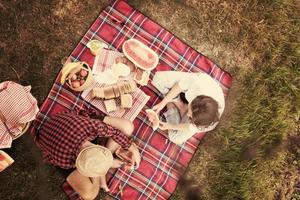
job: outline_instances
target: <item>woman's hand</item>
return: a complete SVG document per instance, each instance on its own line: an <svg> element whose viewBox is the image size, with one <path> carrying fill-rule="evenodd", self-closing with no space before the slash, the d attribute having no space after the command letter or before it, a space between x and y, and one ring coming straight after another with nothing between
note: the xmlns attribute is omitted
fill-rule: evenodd
<svg viewBox="0 0 300 200"><path fill-rule="evenodd" d="M128 149L131 153L132 151L132 155L133 163L135 167L136 170L138 168L140 164L141 158L139 151L136 145L134 144L136 143L132 143L132 144Z"/></svg>
<svg viewBox="0 0 300 200"><path fill-rule="evenodd" d="M165 106L166 105L162 102L161 102L157 104L152 108L153 112L154 110L158 115L159 113Z"/></svg>
<svg viewBox="0 0 300 200"><path fill-rule="evenodd" d="M159 128L162 130L167 130L175 128L172 126L174 125L165 122L159 121Z"/></svg>
<svg viewBox="0 0 300 200"><path fill-rule="evenodd" d="M146 114L148 118L148 119L151 123L151 125L154 131L155 130L158 128L159 122L159 118L156 112L150 109L146 109Z"/></svg>

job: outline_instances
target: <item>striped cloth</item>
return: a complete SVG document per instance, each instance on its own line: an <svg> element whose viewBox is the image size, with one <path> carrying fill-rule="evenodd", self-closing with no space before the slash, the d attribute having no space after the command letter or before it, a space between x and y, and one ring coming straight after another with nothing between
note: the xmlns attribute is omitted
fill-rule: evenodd
<svg viewBox="0 0 300 200"><path fill-rule="evenodd" d="M5 81L0 84L0 110L1 114L0 129L0 148L10 148L12 143L13 137L12 139L11 132L14 135L21 133L25 123L32 121L35 117L38 111L37 100L30 94L31 86L27 86L25 87L14 82L10 81Z"/></svg>
<svg viewBox="0 0 300 200"><path fill-rule="evenodd" d="M132 95L133 105L132 103L132 108L128 109L127 107L123 113L122 110L113 111L108 113L105 108L104 101L96 98L92 98L92 88L96 87L98 88L103 87L106 85L95 82L93 86L89 87L89 89L88 89L82 93L82 96L84 100L90 103L103 112L108 115L114 117L118 117L128 119L132 122L137 116L150 98L149 96L144 93L141 89L137 88L135 92L129 93ZM117 105L121 104L120 103L120 98L116 98Z"/></svg>
<svg viewBox="0 0 300 200"><path fill-rule="evenodd" d="M133 100L132 108L128 109L125 109L125 113L118 110L108 113L106 110L103 100L98 99L96 98L92 98L92 89L95 87L103 87L107 84L100 83L98 82L94 82L93 86L90 87L82 93L83 99L89 102L103 112L110 116L124 118L133 121L140 112L147 102L150 97L144 93L141 89L137 88L137 90L131 93ZM108 72L114 62L116 58L124 56L120 52L104 49L102 49L101 54L97 55L95 58L92 71L96 75L102 75L102 79L110 79L110 74L105 73L104 71ZM116 101L120 103L120 98L117 98ZM110 82L112 80L106 80ZM99 80L102 81L104 80Z"/></svg>
<svg viewBox="0 0 300 200"><path fill-rule="evenodd" d="M92 71L93 71L93 74L100 74L105 71L109 69L116 59L116 58L125 56L121 53L116 51L114 51L107 49L102 49L100 54L98 54L95 58Z"/></svg>
<svg viewBox="0 0 300 200"><path fill-rule="evenodd" d="M74 61L85 61L93 67L94 57L86 46L87 42L92 39L102 40L108 44L110 49L117 50L121 52L121 48L124 41L132 37L139 40L152 49L159 55L160 60L156 69L151 73L150 78L152 78L155 71L172 70L207 73L219 82L226 96L230 88L232 81L231 76L207 58L177 38L171 33L139 12L122 0L117 0L104 9L77 46L71 54L70 59ZM143 200L146 199L168 199L174 191L180 177L189 163L198 146L200 140L204 135L204 133L198 133L182 145L176 145L170 142L166 137L166 132L158 130L153 131L146 116L145 109L150 108L161 100L162 96L158 92L151 84L144 87L140 87L150 98L145 107L133 122L135 127L134 134L134 138L141 153L142 159L139 169L131 171L129 169L121 168L109 171L108 180L108 185L110 189L110 195L117 199ZM84 109L92 105L82 100L80 93L73 92L59 83L60 74L50 92L48 97L42 106L34 125L32 132L36 134L48 116L63 110L74 109L75 107Z"/></svg>

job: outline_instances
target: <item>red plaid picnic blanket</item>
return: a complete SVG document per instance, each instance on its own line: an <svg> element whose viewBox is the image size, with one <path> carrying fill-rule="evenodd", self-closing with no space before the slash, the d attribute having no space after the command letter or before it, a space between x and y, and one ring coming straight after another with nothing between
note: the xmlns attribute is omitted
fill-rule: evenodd
<svg viewBox="0 0 300 200"><path fill-rule="evenodd" d="M170 32L148 18L122 0L117 0L104 9L74 50L70 56L71 60L78 60L85 61L93 67L94 57L86 46L87 42L92 39L102 40L108 44L109 48L117 50L121 52L121 48L124 41L130 38L135 38L142 42L154 50L159 56L160 60L156 69L151 73L151 79L155 71L170 70L197 72L201 71L210 75L219 82L226 96L231 85L232 80L231 75L221 69L210 60L186 44L176 37ZM181 146L173 144L165 137L165 133L159 130L153 131L149 124L145 113L145 109L150 108L161 100L162 97L151 84L145 87L140 87L150 98L145 107L134 121L134 138L139 148L142 158L141 164L139 169L131 171L127 169L121 168L109 171L108 184L111 190L110 195L118 199L142 200L145 199L168 199L175 190L178 181L184 170L188 165L204 133L197 134ZM84 108L92 105L81 99L80 94L71 91L60 84L58 76L55 83L41 109L34 124L33 133L36 133L50 115L68 109L74 109L75 107Z"/></svg>

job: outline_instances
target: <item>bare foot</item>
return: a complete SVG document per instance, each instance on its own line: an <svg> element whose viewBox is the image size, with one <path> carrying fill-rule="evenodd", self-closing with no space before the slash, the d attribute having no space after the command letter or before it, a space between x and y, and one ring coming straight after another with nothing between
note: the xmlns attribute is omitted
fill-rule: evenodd
<svg viewBox="0 0 300 200"><path fill-rule="evenodd" d="M112 168L118 168L120 167L125 163L123 162L122 161L118 159L114 159L113 162Z"/></svg>
<svg viewBox="0 0 300 200"><path fill-rule="evenodd" d="M106 177L105 176L101 176L100 179L100 188L102 188L105 192L109 192L110 191L107 185L106 181Z"/></svg>

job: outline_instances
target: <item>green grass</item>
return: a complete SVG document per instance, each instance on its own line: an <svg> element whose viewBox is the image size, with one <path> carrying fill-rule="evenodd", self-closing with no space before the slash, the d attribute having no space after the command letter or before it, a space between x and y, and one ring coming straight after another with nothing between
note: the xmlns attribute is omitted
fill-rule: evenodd
<svg viewBox="0 0 300 200"><path fill-rule="evenodd" d="M217 165L211 169L214 172L210 174L214 180L210 186L211 194L215 199L273 199L278 189L278 183L280 183L279 176L281 171L286 168L290 168L287 158L289 154L287 150L287 142L290 135L296 134L297 125L296 120L299 111L300 99L299 86L300 71L296 69L284 67L280 68L275 67L273 68L269 67L263 71L259 70L246 75L244 83L248 87L241 96L231 127L219 130L219 134L229 142L217 155ZM294 75L294 79L289 81L289 75Z"/></svg>
<svg viewBox="0 0 300 200"><path fill-rule="evenodd" d="M300 105L300 2L291 0L262 1L252 0L248 1L227 1L220 5L211 8L207 7L205 12L199 15L204 16L209 12L216 16L208 19L210 24L206 37L215 44L224 44L244 52L245 57L251 57L251 66L241 66L233 62L233 66L227 68L233 75L234 80L233 84L237 84L233 92L235 96L229 119L223 119L220 128L212 135L207 135L201 146L200 151L195 156L187 173L193 176L202 187L203 199L258 199L300 199L299 182L295 177L299 176L300 160L300 140L299 129ZM196 15L195 20L201 25L201 21ZM174 199L180 199L179 195Z"/></svg>
<svg viewBox="0 0 300 200"><path fill-rule="evenodd" d="M299 154L289 151L291 136L300 137L299 133L300 101L300 90L299 21L299 13L295 13L299 6L291 1L261 1L259 6L267 8L263 14L269 30L265 32L256 28L251 35L253 49L260 50L253 70L246 70L242 76L240 96L237 100L237 105L233 114L231 126L219 129L219 140L229 144L224 146L215 154L216 158L210 165L207 176L210 180L207 189L205 198L210 199L274 199L279 198L280 192L283 188L284 176L285 171L299 173L297 162ZM283 199L298 198L299 190L284 197ZM263 48L259 42L266 41ZM293 145L300 149L300 143ZM292 188L296 187L292 183L288 187Z"/></svg>

